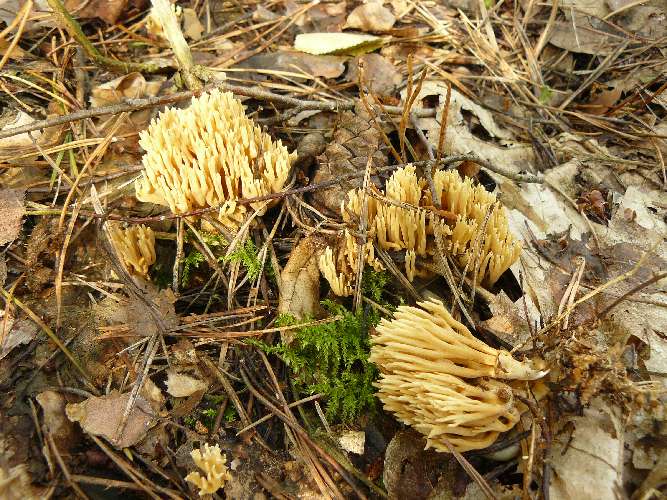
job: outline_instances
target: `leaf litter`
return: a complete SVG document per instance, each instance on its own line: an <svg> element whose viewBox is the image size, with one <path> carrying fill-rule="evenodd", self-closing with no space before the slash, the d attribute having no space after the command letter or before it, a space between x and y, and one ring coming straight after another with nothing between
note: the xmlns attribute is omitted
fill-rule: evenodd
<svg viewBox="0 0 667 500"><path fill-rule="evenodd" d="M199 498L199 490L230 498L657 498L666 491L665 385L667 350L667 121L664 5L659 1L457 2L199 2L174 4L166 31L144 1L91 1L4 2L0 54L3 114L0 118L0 275L4 301L0 358L0 496L4 498L98 498L108 489L144 498ZM398 421L372 384L395 368L370 363L378 321L423 299L440 301L487 348L539 363L547 374L540 383L512 381L503 394L519 412L515 426L486 448L458 454L425 450L425 436ZM215 167L180 179L180 189L197 201L192 211L137 200L134 182L143 169L139 137L168 105L182 109L214 88L232 93L267 139L234 160L249 173L236 186L216 184ZM523 247L519 258L491 287L475 282L475 257L464 265L446 236L463 214L446 211L432 196L437 170L453 168L496 196L507 214L509 230ZM106 225L151 228L149 275L136 277L108 239ZM377 215L368 209L382 204L396 218L424 217L426 247L418 257L406 250L411 232L390 217L385 240L379 237ZM351 297L337 297L330 276L322 280L322 256L345 241ZM283 181L268 189L254 188L271 165L269 150L278 139L293 155ZM181 152L175 139L158 151L168 162L202 158L209 143ZM392 188L410 163L418 177L416 201ZM212 205L204 192L239 193L224 206ZM430 384L442 384L432 372L415 375ZM474 234L487 234L490 214L483 221ZM166 175L150 184L155 189L170 182ZM354 188L359 209L346 205ZM244 214L231 224L222 212ZM184 480L199 470L197 486Z"/></svg>

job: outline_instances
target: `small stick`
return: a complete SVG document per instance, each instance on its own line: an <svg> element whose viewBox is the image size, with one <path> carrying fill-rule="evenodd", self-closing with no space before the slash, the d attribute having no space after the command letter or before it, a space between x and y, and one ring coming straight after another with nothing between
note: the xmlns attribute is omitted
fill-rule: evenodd
<svg viewBox="0 0 667 500"><path fill-rule="evenodd" d="M147 73L155 73L165 68L155 63L137 63L120 61L103 55L98 50L90 41L83 32L79 23L74 19L60 0L47 0L57 20L67 31L82 47L90 58L96 63L110 70L121 73L130 73L136 71Z"/></svg>

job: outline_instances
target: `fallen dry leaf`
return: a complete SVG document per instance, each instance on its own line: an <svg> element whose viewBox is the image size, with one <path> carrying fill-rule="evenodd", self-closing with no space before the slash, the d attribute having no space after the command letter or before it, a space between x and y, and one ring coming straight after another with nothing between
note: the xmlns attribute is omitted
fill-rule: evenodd
<svg viewBox="0 0 667 500"><path fill-rule="evenodd" d="M609 35L591 26L589 22L573 25L572 21L559 21L555 22L548 42L559 48L564 49L576 53L582 53L596 55L606 55L612 52L616 39L613 35Z"/></svg>
<svg viewBox="0 0 667 500"><path fill-rule="evenodd" d="M281 285L278 312L282 314L289 314L298 319L316 316L320 309L319 302L319 291L320 275L318 263L319 255L324 248L326 242L316 237L312 236L304 239L292 250L288 261L281 274Z"/></svg>
<svg viewBox="0 0 667 500"><path fill-rule="evenodd" d="M549 491L550 498L556 500L576 499L585 500L617 500L617 489L622 483L624 442L620 423L607 405L597 399L585 410L583 416L568 419L575 428L571 435L566 429L557 435L551 448L549 457L552 469L552 478Z"/></svg>
<svg viewBox="0 0 667 500"><path fill-rule="evenodd" d="M106 106L117 103L126 99L132 99L157 95L162 85L163 81L146 81L142 73L134 72L114 79L97 86L91 90L90 104L94 107Z"/></svg>
<svg viewBox="0 0 667 500"><path fill-rule="evenodd" d="M371 52L382 46L385 41L381 38L376 36L364 34L342 33L308 33L295 36L294 49L310 54L317 55L324 55L329 54L338 55L342 54L351 55L357 55Z"/></svg>
<svg viewBox="0 0 667 500"><path fill-rule="evenodd" d="M349 28L358 29L365 32L384 32L389 30L394 26L396 19L390 10L383 6L381 2L370 2L356 7L348 16L346 21L345 28Z"/></svg>
<svg viewBox="0 0 667 500"><path fill-rule="evenodd" d="M156 286L148 282L140 282L146 297L152 306L147 305L144 301L134 297L124 298L120 302L109 297L100 302L96 307L96 314L102 324L106 323L111 328L99 327L102 332L108 332L112 337L119 327L124 327L124 333L136 336L150 336L157 332L158 327L154 319L153 313L158 314L167 328L176 326L179 321L174 310L175 296L170 289L159 290ZM154 307L152 312L147 308Z"/></svg>
<svg viewBox="0 0 667 500"><path fill-rule="evenodd" d="M110 25L114 25L130 4L140 9L144 7L146 2L142 0L92 0L88 1L76 0L66 0L65 5L69 12L76 11L77 17L86 19L93 18L98 18Z"/></svg>
<svg viewBox="0 0 667 500"><path fill-rule="evenodd" d="M25 189L0 189L0 244L5 244L14 240L18 235L22 227L22 223L25 210L24 203Z"/></svg>
<svg viewBox="0 0 667 500"><path fill-rule="evenodd" d="M389 60L378 54L365 54L350 61L345 78L349 82L359 84L359 65L362 64L362 69L363 79L362 84L374 94L381 96L392 96L403 81L403 76Z"/></svg>
<svg viewBox="0 0 667 500"><path fill-rule="evenodd" d="M518 173L526 170L528 166L532 164L534 155L532 147L528 144L513 142L511 132L497 125L491 113L456 90L452 87L447 123L447 130L444 149L445 154L467 154L472 153L511 172ZM446 101L447 87L444 82L432 81L425 81L415 103L415 107L421 106L420 101L430 96L438 96L436 118L419 118L417 123L426 133L428 140L434 147L438 146L442 116L442 110ZM475 124L479 124L493 140L478 136L473 132ZM404 103L406 98L406 92L402 91L401 96ZM476 123L468 123L471 115ZM497 179L496 174L490 173L493 178Z"/></svg>
<svg viewBox="0 0 667 500"><path fill-rule="evenodd" d="M167 373L168 377L166 383L168 393L174 397L187 397L197 392L202 392L206 390L207 384L203 381L187 375L176 372L170 369Z"/></svg>
<svg viewBox="0 0 667 500"><path fill-rule="evenodd" d="M16 320L11 317L7 319L7 324L6 324L8 331L4 338L0 351L0 359L2 359L10 353L16 346L29 344L33 340L39 331L39 328L33 321L23 318ZM0 318L0 325L4 323L4 318Z"/></svg>
<svg viewBox="0 0 667 500"><path fill-rule="evenodd" d="M184 36L194 41L197 41L201 39L204 28L199 19L195 10L190 8L183 8L182 27Z"/></svg>
<svg viewBox="0 0 667 500"><path fill-rule="evenodd" d="M71 421L79 423L84 431L95 436L102 436L117 448L124 448L134 445L143 439L149 429L157 423L156 415L148 401L142 396L136 397L136 403L130 413L125 427L121 435L118 434L119 426L122 421L122 417L130 397L130 393L120 393L113 390L109 395L98 397L91 397L81 403L67 404L66 409L67 416Z"/></svg>
<svg viewBox="0 0 667 500"><path fill-rule="evenodd" d="M358 455L363 455L364 451L366 435L364 431L358 431L348 430L342 432L338 437L338 443L343 450Z"/></svg>
<svg viewBox="0 0 667 500"><path fill-rule="evenodd" d="M32 480L29 473L27 465L21 464L5 470L4 465L0 465L0 497L4 500L36 500L39 498L43 498L31 484Z"/></svg>
<svg viewBox="0 0 667 500"><path fill-rule="evenodd" d="M73 423L67 418L65 410L66 402L62 395L54 391L47 390L38 394L36 399L42 409L44 425L46 426L60 453L68 453L76 443L76 430Z"/></svg>
<svg viewBox="0 0 667 500"><path fill-rule="evenodd" d="M38 141L42 134L40 131L34 131L29 134L24 133L5 138L0 140L0 155L16 153L17 148L29 147L33 145L31 137ZM0 117L0 129L10 129L29 124L35 121L29 114L21 110L16 111L10 110L5 110Z"/></svg>
<svg viewBox="0 0 667 500"><path fill-rule="evenodd" d="M299 74L303 72L305 78L308 75L315 77L333 78L337 78L344 72L345 68L344 64L345 58L340 56L318 55L305 54L301 52L291 51L279 51L271 53L259 54L251 57L239 64L238 68L258 69L267 70L281 71ZM261 74L248 72L248 78L262 78Z"/></svg>

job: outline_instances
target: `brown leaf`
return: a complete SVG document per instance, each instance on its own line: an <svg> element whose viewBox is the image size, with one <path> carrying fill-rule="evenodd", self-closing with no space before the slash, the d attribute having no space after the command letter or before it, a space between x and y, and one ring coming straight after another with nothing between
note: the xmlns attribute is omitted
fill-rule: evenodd
<svg viewBox="0 0 667 500"><path fill-rule="evenodd" d="M5 244L11 242L17 237L21 229L23 216L25 211L23 202L25 194L25 189L2 189L0 192L0 244Z"/></svg>
<svg viewBox="0 0 667 500"><path fill-rule="evenodd" d="M363 72L363 85L377 95L382 96L389 96L393 95L398 87L402 83L403 79L401 74L390 61L378 54L367 54L354 58L350 63L345 78L349 82L359 84L359 64L362 64Z"/></svg>
<svg viewBox="0 0 667 500"><path fill-rule="evenodd" d="M279 313L290 314L298 319L302 319L307 316L315 316L319 309L319 289L320 275L318 263L319 256L325 245L324 240L312 236L302 240L291 252L288 262L281 274L281 290L278 309Z"/></svg>
<svg viewBox="0 0 667 500"><path fill-rule="evenodd" d="M67 419L65 413L66 401L62 395L54 391L47 390L37 395L36 399L42 409L44 422L47 428L49 433L53 438L58 448L61 453L67 453L76 443L76 430L71 421Z"/></svg>
<svg viewBox="0 0 667 500"><path fill-rule="evenodd" d="M163 81L146 81L143 75L137 71L114 79L97 86L91 90L90 104L94 107L105 106L117 103L126 99L154 96L158 93Z"/></svg>
<svg viewBox="0 0 667 500"><path fill-rule="evenodd" d="M594 55L606 55L612 52L615 44L616 37L607 34L597 29L592 28L588 22L583 25L574 23L571 21L556 21L549 41L554 46L576 53L584 53Z"/></svg>
<svg viewBox="0 0 667 500"><path fill-rule="evenodd" d="M623 458L623 435L619 432L621 424L617 419L612 409L600 401L594 401L590 408L586 409L582 417L573 417L569 420L574 427L574 432L563 431L556 437L555 442L550 451L550 461L553 471L549 492L549 497L555 500L576 498L583 500L609 500L617 498L617 485L622 484Z"/></svg>
<svg viewBox="0 0 667 500"><path fill-rule="evenodd" d="M2 359L16 347L20 345L24 345L30 343L38 333L39 329L33 321L26 319L21 319L15 320L11 316L7 320L7 326L8 332L4 338L0 351L0 359ZM0 318L0 324L4 324L4 318Z"/></svg>
<svg viewBox="0 0 667 500"><path fill-rule="evenodd" d="M138 336L150 336L157 332L157 326L155 322L153 313L157 312L167 328L176 326L179 321L174 310L175 297L171 289L158 290L156 286L147 282L138 282L151 305L135 297L125 298L119 302L109 298L100 302L96 309L96 313L99 319L112 326L108 328L112 337L118 326L125 326L128 334ZM103 325L100 329L103 333L106 330ZM153 312L148 308L153 307Z"/></svg>
<svg viewBox="0 0 667 500"><path fill-rule="evenodd" d="M93 18L97 18L101 19L110 25L114 25L126 8L128 4L128 0L91 0L87 2L79 0L66 0L65 5L70 12L76 9L77 17L86 19Z"/></svg>
<svg viewBox="0 0 667 500"><path fill-rule="evenodd" d="M184 36L194 41L197 41L201 39L204 28L199 20L195 10L190 8L184 8L183 11L182 27Z"/></svg>
<svg viewBox="0 0 667 500"><path fill-rule="evenodd" d="M361 5L354 9L347 18L345 28L352 28L367 32L382 32L390 30L396 21L395 17L391 11L378 2L374 2Z"/></svg>
<svg viewBox="0 0 667 500"><path fill-rule="evenodd" d="M147 431L157 423L155 414L149 402L141 396L137 397L136 402L129 416L122 434L118 435L119 426L131 394L113 391L108 395L97 397L91 397L80 403L66 405L66 415L72 422L79 422L84 431L90 434L103 437L117 448L125 448L136 444L146 435Z"/></svg>
<svg viewBox="0 0 667 500"><path fill-rule="evenodd" d="M237 66L244 68L282 71L296 73L304 72L304 76L309 75L314 77L337 78L344 72L345 67L343 63L345 58L341 56L319 55L314 55L293 51L279 51L274 53L260 54L251 57ZM263 78L263 76L255 73L248 73L249 78Z"/></svg>

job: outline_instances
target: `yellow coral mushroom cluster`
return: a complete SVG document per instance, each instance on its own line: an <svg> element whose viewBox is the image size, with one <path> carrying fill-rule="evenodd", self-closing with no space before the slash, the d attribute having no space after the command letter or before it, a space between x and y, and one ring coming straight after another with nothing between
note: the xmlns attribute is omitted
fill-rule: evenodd
<svg viewBox="0 0 667 500"><path fill-rule="evenodd" d="M429 274L417 266L417 257L428 260L432 258L437 248L434 238L436 232L443 237L446 248L466 272L475 276L477 282L490 286L518 259L522 248L509 231L507 216L503 207L498 203L494 194L488 192L469 178L462 179L456 171L437 171L433 177L435 192L441 206L435 210L430 190L425 179L419 177L414 166L409 165L394 172L386 183L385 192L370 196L359 190L351 190L341 208L343 219L350 224L356 223L362 214L363 204L367 202L368 240L386 251L405 251L405 272L411 282L415 276ZM351 234L346 230L338 246L320 257L320 269L337 295L350 295L353 274L344 263L357 261L358 247L350 244ZM374 268L382 267L373 255L372 249L367 249L364 257Z"/></svg>
<svg viewBox="0 0 667 500"><path fill-rule="evenodd" d="M204 472L205 476L196 471L191 472L184 478L198 487L200 496L210 495L214 493L224 486L225 482L232 478L226 463L226 456L222 454L219 445L211 446L205 444L200 450L192 450L191 456L196 466Z"/></svg>
<svg viewBox="0 0 667 500"><path fill-rule="evenodd" d="M399 306L392 320L383 319L377 327L377 335L373 337L370 359L380 368L381 378L376 384L379 399L383 402L385 409L395 414L399 420L414 427L427 438L427 446L443 452L450 452L446 442L459 452L485 448L492 444L501 432L506 432L516 425L525 407L515 402L513 388L497 379L534 380L544 376L546 372L538 370L529 362L518 362L506 351L496 350L474 337L465 326L454 319L439 301L432 300L418 303L418 307Z"/></svg>
<svg viewBox="0 0 667 500"><path fill-rule="evenodd" d="M150 266L155 263L156 258L155 247L155 235L152 229L144 225L134 225L124 229L117 223L109 223L109 230L112 242L117 252L130 273L146 277Z"/></svg>
<svg viewBox="0 0 667 500"><path fill-rule="evenodd" d="M246 116L242 104L230 93L217 90L193 98L190 106L185 109L168 108L152 121L148 129L140 133L140 144L145 151L142 161L144 166L142 176L135 184L137 198L142 201L168 206L174 214L184 214L200 208L219 207L218 218L223 225L235 230L243 222L249 207L237 203L238 198L250 198L277 192L282 188L288 177L291 163L296 157L295 153L290 154L280 141L275 142ZM260 216L266 210L266 201L249 204Z"/></svg>

